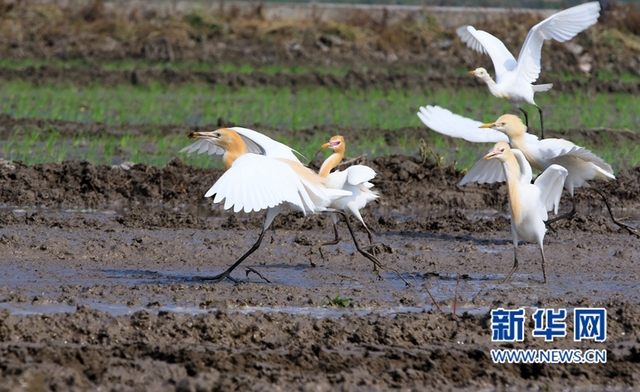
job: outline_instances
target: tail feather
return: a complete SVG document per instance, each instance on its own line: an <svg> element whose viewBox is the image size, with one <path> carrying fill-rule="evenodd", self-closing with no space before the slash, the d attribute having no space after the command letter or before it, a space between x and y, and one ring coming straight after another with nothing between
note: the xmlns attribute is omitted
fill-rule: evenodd
<svg viewBox="0 0 640 392"><path fill-rule="evenodd" d="M553 86L552 82L548 84L534 85L532 87L534 92L541 92L550 90Z"/></svg>

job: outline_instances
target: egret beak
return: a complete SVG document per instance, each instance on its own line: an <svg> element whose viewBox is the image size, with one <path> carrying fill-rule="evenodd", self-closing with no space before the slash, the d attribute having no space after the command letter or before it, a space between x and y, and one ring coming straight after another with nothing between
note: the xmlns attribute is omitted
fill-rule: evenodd
<svg viewBox="0 0 640 392"><path fill-rule="evenodd" d="M480 128L492 128L496 126L496 124L494 123L486 123L488 124L483 124L478 127Z"/></svg>
<svg viewBox="0 0 640 392"><path fill-rule="evenodd" d="M340 141L338 140L334 141L329 141L329 142L322 145L321 148L332 148L338 146L340 143Z"/></svg>
<svg viewBox="0 0 640 392"><path fill-rule="evenodd" d="M322 145L321 148L328 148L330 147L330 143L326 143Z"/></svg>
<svg viewBox="0 0 640 392"><path fill-rule="evenodd" d="M484 159L487 160L494 158L502 152L498 150L492 150L484 156Z"/></svg>
<svg viewBox="0 0 640 392"><path fill-rule="evenodd" d="M219 138L219 135L215 135L215 133L213 132L192 132L187 136L191 139L195 138L200 139L215 139Z"/></svg>
<svg viewBox="0 0 640 392"><path fill-rule="evenodd" d="M470 71L469 70L468 74L473 75L477 74L476 73L476 71L474 70Z"/></svg>

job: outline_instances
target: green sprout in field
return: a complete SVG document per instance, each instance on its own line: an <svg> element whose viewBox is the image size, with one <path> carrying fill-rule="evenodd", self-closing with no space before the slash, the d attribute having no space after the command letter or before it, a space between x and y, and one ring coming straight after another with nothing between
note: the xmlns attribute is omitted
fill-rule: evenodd
<svg viewBox="0 0 640 392"><path fill-rule="evenodd" d="M322 307L326 308L328 306L336 308L347 308L353 300L352 298L347 298L341 297L339 293L333 298L331 298L331 297L327 295L323 298L322 303Z"/></svg>

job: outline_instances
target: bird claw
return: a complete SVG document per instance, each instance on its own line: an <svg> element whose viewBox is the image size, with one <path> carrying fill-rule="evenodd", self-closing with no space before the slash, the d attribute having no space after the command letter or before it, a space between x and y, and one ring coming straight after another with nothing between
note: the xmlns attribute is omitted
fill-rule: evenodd
<svg viewBox="0 0 640 392"><path fill-rule="evenodd" d="M257 275L262 279L268 283L271 283L271 281L270 281L259 272L254 269L250 267L245 267L245 273L247 278L251 272L252 272Z"/></svg>

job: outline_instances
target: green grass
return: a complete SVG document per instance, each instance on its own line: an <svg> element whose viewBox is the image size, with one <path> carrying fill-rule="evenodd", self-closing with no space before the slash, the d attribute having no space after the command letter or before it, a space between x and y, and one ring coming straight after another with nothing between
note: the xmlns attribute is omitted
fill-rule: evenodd
<svg viewBox="0 0 640 392"><path fill-rule="evenodd" d="M493 98L485 88L429 91L425 89L406 90L358 89L343 90L323 88L302 88L295 91L285 88L234 88L196 84L171 87L154 84L144 87L122 85L117 87L48 85L34 85L23 82L5 82L0 89L0 112L21 118L51 119L87 123L98 122L115 125L149 124L154 125L214 125L220 117L240 125L259 129L264 126L293 130L309 129L322 124L328 130L335 126L363 129L365 142L348 147L350 156L365 154L370 156L397 153L418 155L419 147L417 138L401 135L395 145L388 145L379 129L394 131L408 127L424 127L415 114L420 105L437 104L462 115L486 122L492 121L505 112L518 113L506 101ZM0 141L0 149L4 158L33 163L71 159L85 159L100 163L115 164L125 161L158 165L166 164L188 141L183 133L129 136L102 135L91 139L62 139L54 128L44 136L32 128L18 131L10 140ZM640 96L601 93L576 95L552 92L537 95L537 102L545 111L545 123L548 129L607 128L637 131L640 127ZM442 156L447 164L457 161L460 167L468 167L486 146L471 146L463 141L451 141L433 134L425 128L425 138L429 139L434 152ZM630 146L613 151L613 147L584 145L622 165L640 165L640 155L637 148ZM280 139L310 158L319 146L328 140L330 134L318 132L314 139L303 142L294 136ZM536 108L527 107L533 126L537 129L539 120ZM208 165L211 160L207 157L188 158L189 164Z"/></svg>

